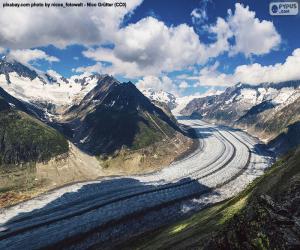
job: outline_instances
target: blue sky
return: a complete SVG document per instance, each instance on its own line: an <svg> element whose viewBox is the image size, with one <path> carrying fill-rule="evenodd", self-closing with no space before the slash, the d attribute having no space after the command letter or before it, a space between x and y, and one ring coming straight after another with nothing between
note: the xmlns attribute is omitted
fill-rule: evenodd
<svg viewBox="0 0 300 250"><path fill-rule="evenodd" d="M37 13L17 10L1 10L0 23L1 27L11 25L11 34L0 27L0 52L44 71L51 69L66 77L88 71L112 74L121 81L132 80L140 88L148 87L166 90L181 95L189 95L213 89L222 89L241 81L253 84L266 81L276 81L300 79L295 64L299 67L300 57L300 34L297 29L300 24L300 16L270 16L269 11L269 1L241 1L237 4L233 1L201 1L191 0L185 1L133 0L128 2L128 7L124 10L83 9L79 13L68 9L66 14L59 10L39 10L45 18L40 20L41 25L37 25ZM11 20L25 18L24 26L20 27L5 22L8 15Z"/></svg>

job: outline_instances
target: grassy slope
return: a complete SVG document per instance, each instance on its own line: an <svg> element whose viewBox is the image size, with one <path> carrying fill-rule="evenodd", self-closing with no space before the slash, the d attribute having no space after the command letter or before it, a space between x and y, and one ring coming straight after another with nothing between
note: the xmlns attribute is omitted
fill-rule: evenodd
<svg viewBox="0 0 300 250"><path fill-rule="evenodd" d="M272 217L274 213L260 198L262 194L268 194L274 201L281 203L285 200L293 200L289 197L285 197L289 193L297 193L292 187L299 185L300 179L300 152L299 150L294 154L290 154L277 162L261 177L257 179L235 198L225 201L203 210L192 216L173 225L140 238L140 239L129 243L130 248L147 249L184 249L188 248L227 249L267 249L271 247L281 249L286 244L285 240L278 231L282 232L282 225L278 225L278 221ZM286 225L283 223L284 230Z"/></svg>
<svg viewBox="0 0 300 250"><path fill-rule="evenodd" d="M0 135L3 145L0 151L0 164L15 164L34 161L45 161L53 157L68 151L68 144L64 137L53 129L42 124L30 117L26 114L21 112L17 113L13 112L8 114L0 114Z"/></svg>
<svg viewBox="0 0 300 250"><path fill-rule="evenodd" d="M0 119L0 165L18 164L23 163L48 160L52 157L59 155L68 151L68 143L64 137L60 133L26 114L22 112L14 110L7 105L3 99L1 100Z"/></svg>

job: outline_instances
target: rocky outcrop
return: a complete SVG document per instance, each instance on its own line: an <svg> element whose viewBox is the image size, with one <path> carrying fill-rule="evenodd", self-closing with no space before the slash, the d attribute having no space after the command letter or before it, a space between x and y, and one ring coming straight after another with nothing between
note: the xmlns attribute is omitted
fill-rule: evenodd
<svg viewBox="0 0 300 250"><path fill-rule="evenodd" d="M269 173L262 181L258 183L253 192L246 207L230 219L226 224L209 242L204 249L300 249L300 170L299 166L300 162L300 151L298 150L293 157L290 155L283 159L280 165Z"/></svg>

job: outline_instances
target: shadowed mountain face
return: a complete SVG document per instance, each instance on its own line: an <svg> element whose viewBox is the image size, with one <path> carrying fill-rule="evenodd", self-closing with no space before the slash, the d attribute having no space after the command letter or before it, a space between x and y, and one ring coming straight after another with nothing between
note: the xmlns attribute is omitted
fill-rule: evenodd
<svg viewBox="0 0 300 250"><path fill-rule="evenodd" d="M45 120L45 112L41 109L29 103L23 102L14 97L7 93L4 89L0 87L0 98L2 98L5 102L9 103L18 110L23 112L38 119Z"/></svg>
<svg viewBox="0 0 300 250"><path fill-rule="evenodd" d="M121 84L111 77L107 76L103 80L99 81L96 87L86 95L82 101L77 105L72 106L65 114L65 118L62 127L66 134L79 146L86 151L92 154L111 153L123 147L134 149L139 149L169 137L173 137L176 130L181 131L175 122L159 108L153 104L130 82Z"/></svg>
<svg viewBox="0 0 300 250"><path fill-rule="evenodd" d="M294 148L296 148L299 144L300 146L300 121L299 121L290 125L282 132L275 138L268 143L269 146L272 147L275 151L279 153L283 153L287 151L287 149Z"/></svg>

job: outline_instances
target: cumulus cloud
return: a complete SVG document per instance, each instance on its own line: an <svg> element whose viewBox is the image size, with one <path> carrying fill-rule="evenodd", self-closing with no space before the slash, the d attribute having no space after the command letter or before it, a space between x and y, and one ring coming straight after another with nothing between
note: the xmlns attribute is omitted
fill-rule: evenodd
<svg viewBox="0 0 300 250"><path fill-rule="evenodd" d="M2 9L0 17L0 46L11 48L9 56L27 64L41 58L50 62L58 61L58 59L38 49L30 50L29 48L52 44L58 47L64 47L71 44L81 44L86 45L90 48L83 52L84 56L95 61L94 65L75 69L76 72L92 72L107 73L113 75L120 75L130 78L147 76L138 82L142 87L150 79L158 84L159 89L162 85L169 86L168 91L178 92L186 87L186 83L179 86L173 83L169 84L167 79L162 77L165 73L180 70L187 69L193 65L203 65L211 58L216 58L221 54L227 52L231 55L242 53L246 56L266 54L279 46L281 39L272 22L258 19L256 13L241 4L235 4L235 10L229 10L226 18L217 18L216 23L207 27L208 35L216 39L210 43L203 43L194 29L186 24L181 24L177 26L169 26L153 17L147 17L123 27L121 25L126 15L131 14L137 6L141 4L142 0L129 0L126 8L51 8L46 10L42 8L8 8ZM206 80L211 86L216 78L223 84L228 84L228 75L221 74L215 65L215 69L208 67L202 69L199 81ZM194 24L199 24L208 18L206 11L208 1L204 1L200 7L193 10L191 14ZM113 48L104 48L100 46L106 42L114 44Z"/></svg>
<svg viewBox="0 0 300 250"><path fill-rule="evenodd" d="M127 8L51 8L47 9L43 8L5 8L1 9L0 22L0 46L16 49L20 49L44 46L52 44L58 47L64 47L70 44L98 44L107 40L111 40L117 31L125 16L133 11L143 0L127 0ZM58 2L54 0L49 0L48 3ZM21 2L33 2L30 0L25 0ZM116 2L113 0L108 0L105 2ZM87 0L82 0L82 2L90 2Z"/></svg>
<svg viewBox="0 0 300 250"><path fill-rule="evenodd" d="M293 50L292 55L287 57L284 63L278 63L273 65L263 66L258 63L247 65L241 65L236 68L233 74L225 74L218 71L218 65L220 64L216 63L212 66L203 68L200 72L199 81L197 85L216 86L231 86L239 82L251 84L257 84L265 82L271 82L276 83L284 81L295 80L300 79L300 73L299 69L300 65L300 48Z"/></svg>
<svg viewBox="0 0 300 250"><path fill-rule="evenodd" d="M112 63L111 72L115 73L122 74L128 77L136 77L146 75L157 75L163 72L167 72L184 68L195 63L202 63L207 60L207 56L205 52L205 46L200 42L198 37L193 28L185 24L174 27L168 27L162 22L152 17L147 17L134 24L131 24L119 30L115 38L115 45L114 49L107 49L101 48L88 50L83 53L86 57L91 58L97 61L107 61Z"/></svg>
<svg viewBox="0 0 300 250"><path fill-rule="evenodd" d="M255 11L250 11L248 6L245 7L237 2L235 5L235 12L233 15L231 10L227 11L229 16L227 21L229 25L233 35L235 38L235 45L233 45L231 53L233 54L238 53L243 53L247 56L250 56L251 54L260 55L268 53L273 49L276 49L279 45L281 41L281 38L272 22L264 20L261 21L255 17Z"/></svg>
<svg viewBox="0 0 300 250"><path fill-rule="evenodd" d="M104 66L103 68L102 63L99 62L91 66L81 67L76 68L74 71L78 73L86 72L89 73L107 73L109 72L105 71Z"/></svg>
<svg viewBox="0 0 300 250"><path fill-rule="evenodd" d="M223 52L228 51L230 56L239 53L241 53L248 57L252 55L262 55L268 53L272 50L276 50L281 42L281 37L272 22L258 19L255 12L249 10L249 6L244 7L242 4L236 3L234 14L230 8L226 19L218 17L215 25L208 26L207 31L216 35L216 42L213 44L208 46L208 52L211 57L216 56ZM234 43L230 45L228 39L230 38L234 38Z"/></svg>
<svg viewBox="0 0 300 250"><path fill-rule="evenodd" d="M207 30L209 34L215 37L215 41L209 44L202 43L199 37L192 27L185 24L169 27L162 22L152 17L148 17L120 29L116 34L114 38L114 48L110 49L100 47L95 49L90 49L83 52L83 55L96 61L105 61L112 64L105 69L111 74L120 74L130 78L148 75L159 75L162 73L185 69L196 64L205 64L210 58L214 58L225 52L229 52L232 55L238 53L244 53L247 57L253 54L260 55L266 53L275 48L279 45L281 39L274 26L271 22L257 19L254 12L240 4L236 4L234 14L230 9L228 12L228 17L225 19L219 17L214 25L207 26ZM234 37L235 44L229 44L229 39ZM99 67L98 64L93 67Z"/></svg>
<svg viewBox="0 0 300 250"><path fill-rule="evenodd" d="M22 63L27 64L37 60L45 60L49 62L58 62L59 60L59 59L53 56L51 56L45 53L44 51L36 49L24 49L22 50L12 50L7 54L7 58L12 59L14 59Z"/></svg>
<svg viewBox="0 0 300 250"><path fill-rule="evenodd" d="M206 51L210 58L211 57L216 57L221 54L229 50L230 48L229 41L227 40L233 36L233 32L232 32L229 24L222 18L218 17L215 25L209 26L208 31L216 36L216 42L209 45L207 47Z"/></svg>
<svg viewBox="0 0 300 250"><path fill-rule="evenodd" d="M137 88L141 90L150 88L156 90L161 90L169 92L173 94L178 95L179 93L178 87L169 77L165 76L160 77L152 76L146 76L144 77L136 83Z"/></svg>

